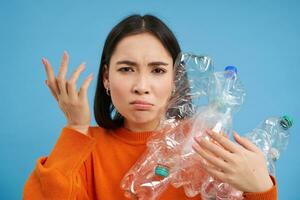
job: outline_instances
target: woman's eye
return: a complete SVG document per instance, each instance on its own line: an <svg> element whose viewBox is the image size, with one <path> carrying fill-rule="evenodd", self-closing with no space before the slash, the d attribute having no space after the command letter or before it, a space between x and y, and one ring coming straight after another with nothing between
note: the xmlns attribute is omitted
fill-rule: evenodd
<svg viewBox="0 0 300 200"><path fill-rule="evenodd" d="M119 69L119 71L124 72L128 72L133 71L133 69L129 67L123 67Z"/></svg>
<svg viewBox="0 0 300 200"><path fill-rule="evenodd" d="M159 68L157 68L153 70L155 73L162 74L166 72L166 70Z"/></svg>

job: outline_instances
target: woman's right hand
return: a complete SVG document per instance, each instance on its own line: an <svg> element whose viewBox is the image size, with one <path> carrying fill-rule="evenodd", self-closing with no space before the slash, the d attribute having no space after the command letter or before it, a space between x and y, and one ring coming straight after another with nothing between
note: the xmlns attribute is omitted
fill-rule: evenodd
<svg viewBox="0 0 300 200"><path fill-rule="evenodd" d="M88 127L90 126L91 116L89 107L87 94L87 90L93 78L93 74L92 73L86 78L81 86L79 91L77 93L76 86L76 82L80 74L85 68L85 63L80 64L79 66L73 73L69 80L66 80L67 68L68 70L69 56L65 50L63 57L60 69L57 78L55 76L52 68L50 63L47 59L43 58L42 61L45 67L47 75L47 79L45 82L49 88L52 94L58 103L65 116L67 120L67 126L76 130L82 133L87 134Z"/></svg>

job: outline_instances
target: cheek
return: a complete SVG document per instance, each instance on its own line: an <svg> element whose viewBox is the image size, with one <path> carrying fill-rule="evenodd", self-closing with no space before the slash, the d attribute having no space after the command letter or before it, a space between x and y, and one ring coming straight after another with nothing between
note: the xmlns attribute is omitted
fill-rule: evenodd
<svg viewBox="0 0 300 200"><path fill-rule="evenodd" d="M116 96L124 96L124 94L127 88L126 83L122 83L122 85L120 82L116 82L118 83L111 84L111 90L113 95Z"/></svg>
<svg viewBox="0 0 300 200"><path fill-rule="evenodd" d="M120 79L111 79L110 82L111 95L112 101L115 107L117 107L117 109L121 109L127 102L128 94L129 86L130 88L128 81L120 81Z"/></svg>
<svg viewBox="0 0 300 200"><path fill-rule="evenodd" d="M155 85L157 93L157 96L159 100L163 103L164 103L168 100L171 95L173 87L172 86L172 79L167 79L160 82L156 82L158 83Z"/></svg>

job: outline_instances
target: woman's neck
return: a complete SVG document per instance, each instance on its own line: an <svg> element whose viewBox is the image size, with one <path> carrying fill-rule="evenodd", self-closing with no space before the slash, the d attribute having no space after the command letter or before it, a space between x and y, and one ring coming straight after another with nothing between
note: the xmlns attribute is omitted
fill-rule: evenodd
<svg viewBox="0 0 300 200"><path fill-rule="evenodd" d="M142 123L138 123L130 122L126 120L125 120L124 124L124 128L125 128L133 132L139 132L154 131L156 130L159 124L159 121L156 120L152 122Z"/></svg>

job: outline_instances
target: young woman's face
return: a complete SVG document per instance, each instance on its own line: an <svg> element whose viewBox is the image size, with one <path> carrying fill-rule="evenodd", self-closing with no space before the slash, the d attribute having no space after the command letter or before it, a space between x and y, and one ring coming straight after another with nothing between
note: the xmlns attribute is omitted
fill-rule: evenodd
<svg viewBox="0 0 300 200"><path fill-rule="evenodd" d="M112 55L108 72L104 78L104 86L109 88L112 101L117 110L125 119L125 127L133 131L154 130L159 123L160 119L165 113L165 109L172 92L173 86L173 60L169 52L164 47L160 41L154 36L149 33L142 33L136 35L128 36L124 38L118 43L114 52Z"/></svg>

